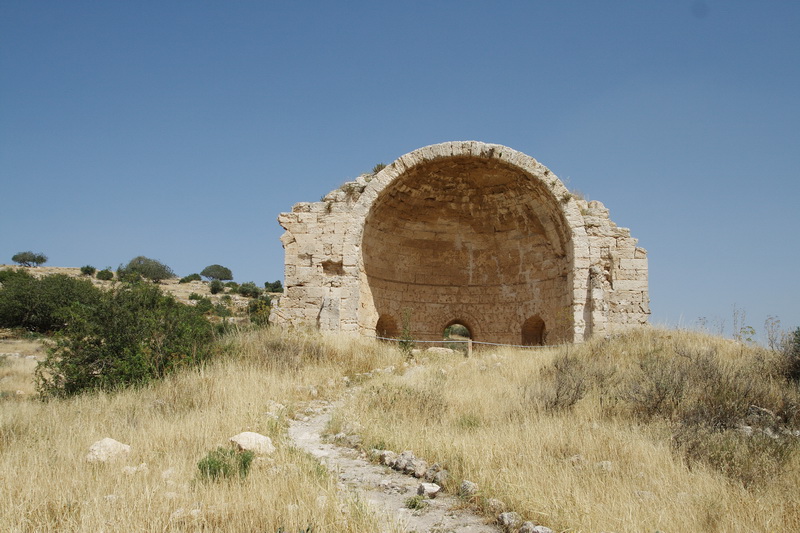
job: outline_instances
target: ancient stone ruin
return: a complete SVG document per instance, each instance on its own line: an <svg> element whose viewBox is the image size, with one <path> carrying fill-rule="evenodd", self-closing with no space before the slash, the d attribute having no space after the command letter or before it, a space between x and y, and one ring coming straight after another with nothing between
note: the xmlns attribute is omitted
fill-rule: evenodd
<svg viewBox="0 0 800 533"><path fill-rule="evenodd" d="M313 327L397 338L403 334L422 340L442 340L444 329L453 324L465 325L474 341L530 345L575 342L647 323L649 312L647 255L627 229L618 227L609 219L608 211L599 201L586 201L572 194L552 172L529 156L501 145L467 141L432 145L408 153L375 174L365 174L326 195L320 202L297 203L290 213L281 213L277 219L286 231L281 239L285 252L285 293L272 309L271 323L291 327Z"/></svg>

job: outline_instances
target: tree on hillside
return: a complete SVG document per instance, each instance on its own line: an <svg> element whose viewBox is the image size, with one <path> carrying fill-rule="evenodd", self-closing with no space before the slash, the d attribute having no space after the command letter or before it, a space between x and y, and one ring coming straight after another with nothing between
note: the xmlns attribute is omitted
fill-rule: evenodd
<svg viewBox="0 0 800 533"><path fill-rule="evenodd" d="M36 253L29 251L20 252L11 257L13 261L23 266L29 267L32 266L38 266L47 262L48 259L46 255L40 253Z"/></svg>
<svg viewBox="0 0 800 533"><path fill-rule="evenodd" d="M283 293L283 288L282 283L279 279L274 282L265 282L264 286L267 292L278 293Z"/></svg>
<svg viewBox="0 0 800 533"><path fill-rule="evenodd" d="M233 279L233 275L230 269L218 264L214 264L206 267L201 271L201 275L209 279L214 280L225 281Z"/></svg>
<svg viewBox="0 0 800 533"><path fill-rule="evenodd" d="M154 259L148 258L144 256L138 256L130 260L126 266L119 265L117 272L118 278L123 280L128 279L134 279L141 277L152 280L154 282L158 282L162 280L174 278L176 276L170 267Z"/></svg>

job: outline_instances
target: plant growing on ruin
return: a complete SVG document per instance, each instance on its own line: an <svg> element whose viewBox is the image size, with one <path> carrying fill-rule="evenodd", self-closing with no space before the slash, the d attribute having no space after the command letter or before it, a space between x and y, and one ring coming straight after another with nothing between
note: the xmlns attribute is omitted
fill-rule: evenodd
<svg viewBox="0 0 800 533"><path fill-rule="evenodd" d="M402 327L399 344L398 344L402 353L409 359L413 358L414 341L411 335L411 329L410 325L412 309L406 308L403 312Z"/></svg>

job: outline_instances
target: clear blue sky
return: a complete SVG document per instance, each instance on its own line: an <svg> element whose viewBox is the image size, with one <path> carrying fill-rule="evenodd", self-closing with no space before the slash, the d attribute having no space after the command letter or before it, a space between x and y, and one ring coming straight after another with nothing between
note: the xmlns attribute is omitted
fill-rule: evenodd
<svg viewBox="0 0 800 533"><path fill-rule="evenodd" d="M183 276L216 262L232 268L237 281L272 281L283 277L278 213L301 201L314 201L343 182L421 146L451 140L476 140L504 144L537 158L574 189L607 205L615 222L629 228L649 252L652 322L691 325L699 316L730 329L734 304L747 313L747 322L760 330L767 315L778 315L786 328L800 326L800 214L800 2L694 0L458 2L264 2L147 1L109 2L3 0L0 13L0 263L23 249L44 252L53 266L116 266L140 254L159 259Z"/></svg>

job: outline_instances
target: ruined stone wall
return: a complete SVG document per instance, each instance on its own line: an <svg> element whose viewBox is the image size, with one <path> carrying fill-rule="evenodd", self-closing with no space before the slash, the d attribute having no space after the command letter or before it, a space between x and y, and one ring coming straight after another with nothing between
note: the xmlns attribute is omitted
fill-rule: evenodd
<svg viewBox="0 0 800 533"><path fill-rule="evenodd" d="M475 340L515 344L524 343L579 341L589 336L647 322L647 253L636 245L628 230L614 226L602 204L575 199L549 170L528 156L502 146L468 141L435 145L408 153L375 175L364 175L332 192L318 202L296 204L291 213L282 213L278 220L287 231L282 238L286 256L285 294L273 308L271 323L289 326L399 335L404 327L417 339L440 340L445 327L455 321L467 326Z"/></svg>

